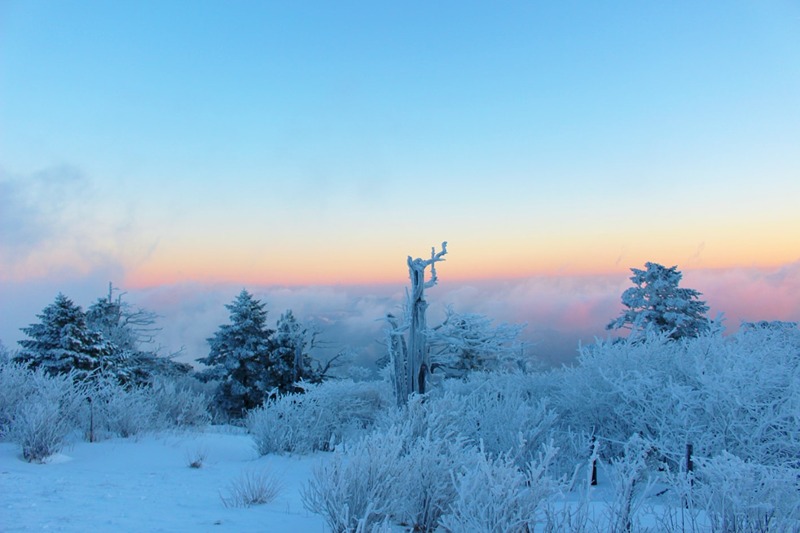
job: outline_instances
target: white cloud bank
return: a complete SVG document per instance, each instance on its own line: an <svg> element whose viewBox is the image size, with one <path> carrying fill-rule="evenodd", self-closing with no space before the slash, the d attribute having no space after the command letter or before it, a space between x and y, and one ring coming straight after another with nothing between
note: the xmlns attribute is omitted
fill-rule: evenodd
<svg viewBox="0 0 800 533"><path fill-rule="evenodd" d="M299 319L315 324L321 332L322 358L347 347L359 354L356 362L367 365L383 355L384 323L382 319L388 312L401 314L405 287L401 285L279 287L245 286L229 284L209 285L188 283L131 291L124 297L131 303L156 312L162 316L160 341L167 352L184 348L181 360L191 361L207 354L207 338L228 320L227 305L244 287L266 302L273 325L283 311L290 308ZM449 283L444 275L440 284L427 292L431 323L441 318L447 305L451 305L458 311L486 314L497 322L527 323L523 338L532 344L531 352L546 362L556 364L575 357L579 341L591 342L595 336L606 337L605 325L621 311L620 295L630 284L626 274L613 276L547 277L468 283ZM735 331L741 321L770 320L800 320L800 265L800 261L772 270L750 268L684 271L683 286L698 289L711 308L710 317L724 311L728 330ZM107 283L103 277L94 276L65 283L0 284L0 339L11 349L22 336L19 328L36 321L35 315L61 291L85 307L106 293Z"/></svg>

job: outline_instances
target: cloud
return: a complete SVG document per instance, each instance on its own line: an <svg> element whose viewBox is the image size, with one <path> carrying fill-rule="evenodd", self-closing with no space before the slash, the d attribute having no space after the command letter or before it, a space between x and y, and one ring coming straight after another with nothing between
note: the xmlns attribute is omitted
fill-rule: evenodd
<svg viewBox="0 0 800 533"><path fill-rule="evenodd" d="M291 308L296 317L319 332L319 345L315 355L322 360L331 357L341 350L351 350L358 353L358 364L369 365L381 356L384 325L381 318L399 304L397 287L381 286L293 287L269 287L214 284L187 283L145 289L130 294L130 302L154 311L163 317L163 328L160 340L168 351L176 351L183 348L181 359L190 362L207 355L208 347L206 339L212 336L219 326L228 322L228 311L224 305L231 303L240 291L245 288L267 304L268 322L273 328L282 313Z"/></svg>
<svg viewBox="0 0 800 533"><path fill-rule="evenodd" d="M742 321L778 320L800 321L800 260L771 270L752 268L711 269L684 272L684 285L698 290L703 293L702 297L711 308L710 313L712 317L718 313L724 313L726 320L725 324L727 329L732 332L737 330Z"/></svg>
<svg viewBox="0 0 800 533"><path fill-rule="evenodd" d="M94 184L80 169L70 166L56 166L26 175L14 175L0 169L0 281L22 282L26 280L63 279L92 276L105 271L115 271L119 280L124 267L147 255L148 247L141 244L134 209L121 207L115 199L102 198Z"/></svg>
<svg viewBox="0 0 800 533"><path fill-rule="evenodd" d="M267 304L270 325L274 325L282 312L291 308L297 317L320 330L317 357L324 359L348 348L357 353L356 363L369 367L384 354L385 315L390 312L400 315L404 299L405 284L285 287L224 284L183 283L129 291L124 297L128 302L161 314L159 339L165 353L185 348L179 359L190 363L208 354L207 340L228 318L228 305L243 287ZM434 324L443 317L448 304L457 311L484 314L499 323L527 323L522 339L531 344L532 355L550 364L560 364L575 359L579 342L590 343L597 337L606 338L605 325L621 312L620 294L630 285L627 272L616 275L592 276L545 276L506 280L455 283L444 280L426 292L429 303L429 323ZM724 310L729 332L735 331L742 320L800 320L800 265L799 261L773 269L739 268L716 270L705 269L684 271L683 286L699 290L711 308L711 317ZM103 271L97 276L63 281L0 283L0 339L11 349L21 337L18 328L36 321L35 315L61 291L84 307L105 294L112 271Z"/></svg>
<svg viewBox="0 0 800 533"><path fill-rule="evenodd" d="M458 311L488 315L497 323L527 323L522 339L529 344L534 355L549 363L561 363L574 358L579 342L591 342L596 335L605 336L604 325L618 313L620 288L624 281L603 277L563 278L542 277L509 281L465 283L442 283L428 290L429 322L434 325L444 317L447 305ZM274 325L282 312L291 308L297 318L318 329L320 345L316 355L323 359L347 348L357 353L356 363L369 366L384 355L385 317L387 313L402 314L405 286L385 285L284 287L248 286L248 290L267 304L270 325ZM189 362L206 355L208 350L206 339L229 319L225 305L231 302L243 287L239 285L186 283L150 288L130 293L130 301L164 316L161 340L169 352L184 348L181 358Z"/></svg>
<svg viewBox="0 0 800 533"><path fill-rule="evenodd" d="M63 166L50 168L27 176L13 176L0 168L0 250L3 256L25 256L63 236L67 231L61 223L71 197L86 187L86 180L76 168Z"/></svg>

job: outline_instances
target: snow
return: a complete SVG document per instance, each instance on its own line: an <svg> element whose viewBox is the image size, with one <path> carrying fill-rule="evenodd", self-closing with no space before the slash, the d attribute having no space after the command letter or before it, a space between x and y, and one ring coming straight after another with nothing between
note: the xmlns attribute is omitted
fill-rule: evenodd
<svg viewBox="0 0 800 533"><path fill-rule="evenodd" d="M94 443L79 440L43 464L24 462L17 444L0 442L0 531L62 531L66 532L109 531L221 532L225 531L322 532L326 530L322 517L304 510L300 496L300 489L323 454L314 454L302 457L272 455L259 457L250 436L233 427L213 426L201 431L151 433L134 439L115 438ZM246 508L226 508L221 497L227 495L230 485L247 472L260 472L266 470L278 478L283 490L273 502ZM201 468L190 468L189 463L199 455L206 455Z"/></svg>
<svg viewBox="0 0 800 533"><path fill-rule="evenodd" d="M332 457L331 453L321 452L301 456L281 455L258 456L251 437L238 428L227 426L211 426L203 430L157 432L130 439L117 438L91 443L78 439L63 452L50 457L43 464L29 463L22 458L18 445L6 442L0 443L0 530L7 533L24 531L97 532L139 531L158 532L323 532L329 531L322 516L312 514L303 508L300 492L315 465ZM282 487L278 497L271 503L244 508L227 508L222 501L232 483L245 473L266 471L277 477ZM590 493L589 522L604 522L608 503L613 497L610 482L603 482ZM561 505L577 506L578 494L567 494ZM201 468L191 468L188 464L199 456L205 457ZM609 479L610 473L601 470L603 480ZM406 531L404 527L394 526L394 531Z"/></svg>

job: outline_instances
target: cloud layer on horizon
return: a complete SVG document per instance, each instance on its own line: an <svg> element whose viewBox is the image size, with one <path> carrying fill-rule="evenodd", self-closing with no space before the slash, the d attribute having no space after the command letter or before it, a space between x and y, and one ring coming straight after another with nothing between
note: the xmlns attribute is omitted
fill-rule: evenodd
<svg viewBox="0 0 800 533"><path fill-rule="evenodd" d="M207 354L207 338L229 319L226 306L244 287L266 303L272 325L287 308L320 331L320 356L325 358L347 348L358 354L355 362L368 366L382 355L386 313L401 314L405 287L400 285L273 287L214 284L185 283L131 291L124 298L133 304L160 314L162 331L159 340L165 352L184 351L179 358L190 362ZM442 282L427 292L430 322L435 323L443 317L447 305L458 311L484 314L497 322L527 323L522 338L531 345L531 353L547 363L556 364L574 359L578 345L609 334L603 327L621 311L620 295L631 283L625 276L542 276L522 279L450 283L441 272ZM710 307L710 318L724 311L728 331L735 331L741 321L780 320L800 321L800 265L800 260L769 271L751 268L685 271L682 286L698 289ZM97 276L61 284L53 281L43 284L0 284L2 327L0 338L11 349L21 337L20 328L36 321L35 315L61 291L84 307L105 294L108 285Z"/></svg>

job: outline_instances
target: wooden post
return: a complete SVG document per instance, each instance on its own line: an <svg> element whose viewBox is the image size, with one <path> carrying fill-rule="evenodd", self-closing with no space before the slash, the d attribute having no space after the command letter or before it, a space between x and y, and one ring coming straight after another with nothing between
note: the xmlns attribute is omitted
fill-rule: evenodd
<svg viewBox="0 0 800 533"><path fill-rule="evenodd" d="M595 451L596 443L596 438L592 435L591 442L591 454L592 459L591 464L591 483L590 481L591 486L597 486L597 474L596 455Z"/></svg>
<svg viewBox="0 0 800 533"><path fill-rule="evenodd" d="M691 443L687 443L686 446L685 461L686 475L689 479L689 483L690 491L694 484L694 479L691 474L693 471L694 466L693 463L693 446ZM684 508L689 508L691 496L691 492L690 492L683 496L683 504Z"/></svg>
<svg viewBox="0 0 800 533"><path fill-rule="evenodd" d="M89 442L91 443L95 442L93 425L93 404L92 399L89 395L86 400L89 404L90 414L90 422L89 433L88 438L89 436Z"/></svg>

